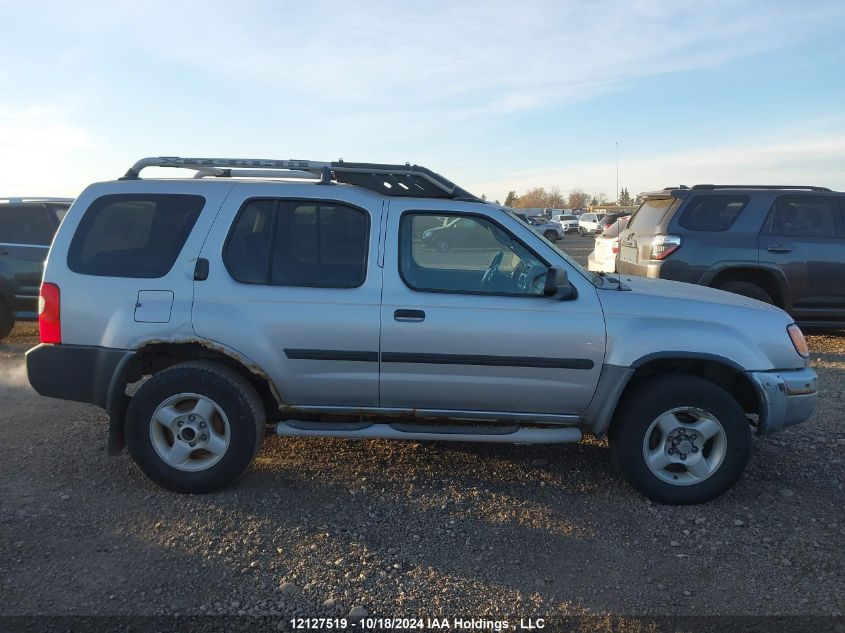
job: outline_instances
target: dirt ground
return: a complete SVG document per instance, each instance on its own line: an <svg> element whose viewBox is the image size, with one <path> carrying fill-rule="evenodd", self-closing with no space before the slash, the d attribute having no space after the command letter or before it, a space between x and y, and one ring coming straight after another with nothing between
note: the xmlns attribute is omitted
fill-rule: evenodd
<svg viewBox="0 0 845 633"><path fill-rule="evenodd" d="M272 616L286 629L289 615L346 615L354 606L380 616L474 617L599 614L729 614L842 615L845 592L845 526L842 503L845 481L845 335L811 335L814 365L820 374L821 401L813 420L768 439L755 438L751 466L736 487L721 499L699 507L667 507L651 504L632 490L612 469L603 443L592 440L565 446L512 446L269 438L251 471L230 489L204 496L185 496L163 491L144 478L125 454L106 456L106 415L93 406L42 398L27 385L22 353L37 340L35 327L26 324L0 347L0 615L239 614Z"/></svg>

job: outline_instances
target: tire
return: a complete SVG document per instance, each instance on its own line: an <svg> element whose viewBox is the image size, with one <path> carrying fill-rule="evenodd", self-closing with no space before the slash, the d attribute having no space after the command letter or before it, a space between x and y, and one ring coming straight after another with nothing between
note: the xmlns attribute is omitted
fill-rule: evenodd
<svg viewBox="0 0 845 633"><path fill-rule="evenodd" d="M546 239L552 242L556 242L560 239L558 233L552 230L546 230L543 234Z"/></svg>
<svg viewBox="0 0 845 633"><path fill-rule="evenodd" d="M679 505L703 503L722 495L740 478L749 461L752 441L750 425L738 403L722 388L701 378L684 374L672 374L652 378L636 386L620 403L610 429L609 440L611 458L615 466L636 490L647 497L660 503ZM646 452L654 456L654 468L647 463ZM716 426L715 433L704 440Z"/></svg>
<svg viewBox="0 0 845 633"><path fill-rule="evenodd" d="M142 385L129 404L126 417L126 443L133 461L152 481L169 490L185 493L205 493L220 489L233 481L243 473L259 450L265 434L266 415L261 401L254 387L243 376L224 366L210 361L195 361L172 366L154 375Z"/></svg>
<svg viewBox="0 0 845 633"><path fill-rule="evenodd" d="M776 305L771 295L762 288L754 283L742 281L732 281L721 284L718 289L754 299L773 305Z"/></svg>
<svg viewBox="0 0 845 633"><path fill-rule="evenodd" d="M10 309L9 309L4 301L0 298L0 341L4 340L11 332L15 324L14 312Z"/></svg>
<svg viewBox="0 0 845 633"><path fill-rule="evenodd" d="M583 228L584 227L579 227L578 230L580 237L585 237L586 234Z"/></svg>
<svg viewBox="0 0 845 633"><path fill-rule="evenodd" d="M448 252L450 249L450 241L444 238L438 238L435 243L435 249L439 252Z"/></svg>

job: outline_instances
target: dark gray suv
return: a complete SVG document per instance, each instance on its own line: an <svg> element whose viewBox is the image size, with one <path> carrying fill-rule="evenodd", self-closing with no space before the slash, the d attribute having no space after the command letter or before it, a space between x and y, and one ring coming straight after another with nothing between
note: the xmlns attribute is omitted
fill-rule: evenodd
<svg viewBox="0 0 845 633"><path fill-rule="evenodd" d="M821 327L845 327L845 194L820 187L807 187L697 185L691 188L683 186L649 193L621 235L618 267L619 273L688 282L721 289L777 305L785 310L804 326Z"/></svg>
<svg viewBox="0 0 845 633"><path fill-rule="evenodd" d="M36 320L38 316L38 298L44 264L53 236L73 200L62 198L0 198L0 341L7 337L18 320Z"/></svg>

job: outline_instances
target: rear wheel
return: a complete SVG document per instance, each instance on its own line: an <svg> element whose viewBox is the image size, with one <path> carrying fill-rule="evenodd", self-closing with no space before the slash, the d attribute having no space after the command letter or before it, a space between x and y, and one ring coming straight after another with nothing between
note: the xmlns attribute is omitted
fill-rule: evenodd
<svg viewBox="0 0 845 633"><path fill-rule="evenodd" d="M676 374L653 378L640 384L621 401L608 437L613 462L634 488L652 500L669 504L693 504L708 501L724 493L738 480L750 459L751 441L750 425L738 403L722 388L706 380L691 375Z"/></svg>
<svg viewBox="0 0 845 633"><path fill-rule="evenodd" d="M130 402L126 418L126 440L131 457L147 476L164 488L184 493L203 493L222 488L242 474L258 451L264 436L266 418L262 403L254 387L238 373L218 363L201 361L184 363L163 370L144 383Z"/></svg>
<svg viewBox="0 0 845 633"><path fill-rule="evenodd" d="M439 252L448 252L450 248L450 243L448 239L444 238L438 238L435 243L435 249Z"/></svg>
<svg viewBox="0 0 845 633"><path fill-rule="evenodd" d="M11 332L15 323L14 313L8 307L4 301L0 298L0 341L4 340Z"/></svg>
<svg viewBox="0 0 845 633"><path fill-rule="evenodd" d="M741 281L729 281L718 286L718 289L758 300L774 305L774 301L771 295L758 285L751 282Z"/></svg>

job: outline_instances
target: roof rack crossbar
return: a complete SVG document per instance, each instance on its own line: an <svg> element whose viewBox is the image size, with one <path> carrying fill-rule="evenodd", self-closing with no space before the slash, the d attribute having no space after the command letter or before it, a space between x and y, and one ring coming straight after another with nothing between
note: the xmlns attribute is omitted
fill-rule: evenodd
<svg viewBox="0 0 845 633"><path fill-rule="evenodd" d="M392 186L389 179L400 183L404 177L410 182L415 178L427 182L448 197L476 201L480 199L436 173L424 167L409 164L401 165L335 162L324 162L304 160L248 159L222 158L186 158L169 156L143 158L136 162L120 180L138 180L142 170L148 167L170 167L197 170L196 177L263 177L324 179L324 169L330 169L337 181L343 182L344 178L338 174L348 174L356 176L373 176L386 177L384 181L371 183L371 188L382 187L381 191L389 190ZM360 184L360 179L356 178L354 184ZM397 191L391 193L408 196Z"/></svg>

